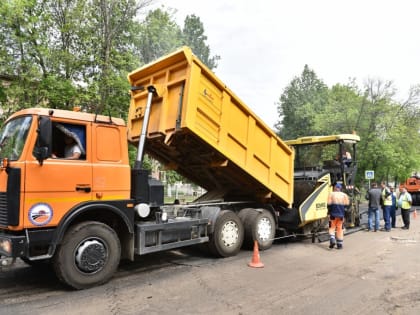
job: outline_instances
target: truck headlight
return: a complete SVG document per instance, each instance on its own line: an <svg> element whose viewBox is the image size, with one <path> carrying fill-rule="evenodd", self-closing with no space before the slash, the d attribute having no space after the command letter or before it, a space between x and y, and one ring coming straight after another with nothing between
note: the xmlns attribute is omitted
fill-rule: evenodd
<svg viewBox="0 0 420 315"><path fill-rule="evenodd" d="M10 255L12 252L12 244L10 240L8 239L3 239L1 240L0 241L0 251L4 252Z"/></svg>
<svg viewBox="0 0 420 315"><path fill-rule="evenodd" d="M1 158L0 165L0 169L5 169L9 166L9 162L8 158L3 158L2 160Z"/></svg>

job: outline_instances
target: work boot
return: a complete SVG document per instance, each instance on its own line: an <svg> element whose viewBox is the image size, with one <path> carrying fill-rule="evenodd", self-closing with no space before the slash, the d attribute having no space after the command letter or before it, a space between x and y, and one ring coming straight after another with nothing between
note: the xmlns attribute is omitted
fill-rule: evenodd
<svg viewBox="0 0 420 315"><path fill-rule="evenodd" d="M337 249L343 249L343 245L340 243L337 244Z"/></svg>
<svg viewBox="0 0 420 315"><path fill-rule="evenodd" d="M329 247L330 249L334 248L335 244L335 240L331 239L330 238L330 243Z"/></svg>

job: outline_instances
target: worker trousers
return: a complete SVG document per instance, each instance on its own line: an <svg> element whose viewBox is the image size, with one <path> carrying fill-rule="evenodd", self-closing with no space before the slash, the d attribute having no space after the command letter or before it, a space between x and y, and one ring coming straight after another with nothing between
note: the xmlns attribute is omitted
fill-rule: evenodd
<svg viewBox="0 0 420 315"><path fill-rule="evenodd" d="M379 230L380 221L379 208L368 207L368 230L371 231L375 231ZM374 218L374 223L373 221Z"/></svg>
<svg viewBox="0 0 420 315"><path fill-rule="evenodd" d="M391 207L390 205L386 205L384 206L383 207L383 214L384 224L384 228L386 231L390 231L391 227L390 217Z"/></svg>
<svg viewBox="0 0 420 315"><path fill-rule="evenodd" d="M409 229L410 223L410 209L401 209L401 215L404 226L403 227L407 229ZM416 211L415 209L414 211Z"/></svg>
<svg viewBox="0 0 420 315"><path fill-rule="evenodd" d="M329 225L329 229L330 243L337 243L337 246L342 246L344 234L343 230L344 218L342 218L330 216Z"/></svg>

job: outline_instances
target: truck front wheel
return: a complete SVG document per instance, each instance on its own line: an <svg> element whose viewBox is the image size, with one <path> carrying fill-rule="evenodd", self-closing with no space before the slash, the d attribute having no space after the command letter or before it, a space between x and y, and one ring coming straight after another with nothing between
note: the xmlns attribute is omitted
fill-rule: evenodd
<svg viewBox="0 0 420 315"><path fill-rule="evenodd" d="M107 282L112 276L116 270L119 264L121 252L121 246L117 235L114 230L105 224L92 221L83 222L71 227L66 234L61 245L58 247L53 260L53 266L58 278L64 283L75 289L83 289L98 285Z"/></svg>
<svg viewBox="0 0 420 315"><path fill-rule="evenodd" d="M219 257L227 257L236 255L239 251L243 243L244 231L243 225L241 221L237 215L233 212L229 210L222 210L219 214L216 220L213 233L210 237L209 248L211 252L215 255Z"/></svg>

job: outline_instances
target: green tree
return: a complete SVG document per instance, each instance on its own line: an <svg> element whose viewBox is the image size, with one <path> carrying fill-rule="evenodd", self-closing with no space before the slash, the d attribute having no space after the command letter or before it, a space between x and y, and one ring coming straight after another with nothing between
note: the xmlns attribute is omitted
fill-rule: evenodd
<svg viewBox="0 0 420 315"><path fill-rule="evenodd" d="M131 39L135 34L132 31L138 28L136 24L135 18L140 10L146 7L152 1L120 0L91 0L92 5L89 11L89 25L90 41L91 45L87 45L90 49L89 57L93 62L91 69L92 75L96 78L99 98L95 110L100 112L106 108L112 111L114 108L118 108L124 100L120 96L126 93L121 93L124 89L128 89L125 76L126 72L132 69L135 63L132 44Z"/></svg>
<svg viewBox="0 0 420 315"><path fill-rule="evenodd" d="M281 96L277 107L280 119L275 126L280 137L284 139L293 139L301 136L318 135L314 128L315 120L314 118L317 112L323 109L328 99L328 88L306 64L300 77L295 77L286 88L284 92Z"/></svg>
<svg viewBox="0 0 420 315"><path fill-rule="evenodd" d="M132 38L138 36L138 23L136 19L137 13L151 3L151 0L125 0L121 1L111 0L64 0L60 1L44 0L12 0L0 2L2 41L5 45L1 45L0 53L2 62L0 72L16 76L8 91L10 98L18 100L19 107L36 106L47 106L55 108L71 108L74 104L83 103L88 111L101 111L106 109L111 112L121 112L121 103L128 104L126 96L128 87L126 73L139 63L134 54L137 50Z"/></svg>
<svg viewBox="0 0 420 315"><path fill-rule="evenodd" d="M1 58L6 61L2 65L2 72L12 74L14 78L7 92L9 99L14 99L19 105L16 109L31 106L47 106L55 108L66 108L70 107L80 92L74 82L80 80L81 66L80 60L82 53L80 35L81 25L86 25L87 18L82 14L85 7L86 1L41 1L16 0L1 2L0 7L0 12L3 22L0 27L5 35L2 39L8 48L0 52Z"/></svg>
<svg viewBox="0 0 420 315"><path fill-rule="evenodd" d="M29 106L31 104L37 103L37 95L33 91L43 75L47 75L45 58L40 54L46 50L45 45L46 41L45 26L41 19L45 5L36 1L24 0L16 0L14 1L4 1L0 2L0 30L2 42L0 46L1 61L0 66L1 68L0 73L8 78L9 85L7 89L7 97L9 101L1 106L8 111L12 111Z"/></svg>
<svg viewBox="0 0 420 315"><path fill-rule="evenodd" d="M418 129L419 123L419 115L415 113L415 106L407 106L400 104L394 100L395 94L395 89L391 81L373 80L368 80L365 84L357 124L357 128L362 140L359 146L359 169L371 169L375 170L375 177L379 180L392 181L396 179L406 177L415 165L418 154L415 153L417 145L415 144L419 139Z"/></svg>
<svg viewBox="0 0 420 315"><path fill-rule="evenodd" d="M220 59L220 56L217 55L210 57L210 47L206 44L207 36L205 35L203 23L201 22L200 18L195 15L189 15L185 18L184 25L182 32L182 38L183 44L189 46L197 57L212 70L217 68L217 63Z"/></svg>
<svg viewBox="0 0 420 315"><path fill-rule="evenodd" d="M174 50L182 45L182 41L181 30L174 20L173 15L173 11L169 9L169 11L164 11L161 9L156 9L149 12L145 19L141 24L140 30L141 34L140 40L141 44L139 48L141 58L144 63L148 63Z"/></svg>
<svg viewBox="0 0 420 315"><path fill-rule="evenodd" d="M322 134L326 135L330 134L351 133L357 131L357 126L359 117L361 103L363 98L359 94L357 86L356 86L353 81L346 85L335 84L329 91L328 96L324 106L320 107L316 113L314 113L313 124L313 134Z"/></svg>

